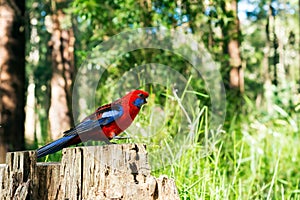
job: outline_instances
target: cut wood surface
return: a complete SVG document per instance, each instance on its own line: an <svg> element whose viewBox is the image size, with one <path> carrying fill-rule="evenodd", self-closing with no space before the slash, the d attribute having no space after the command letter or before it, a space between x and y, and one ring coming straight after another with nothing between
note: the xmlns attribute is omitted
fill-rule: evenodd
<svg viewBox="0 0 300 200"><path fill-rule="evenodd" d="M0 165L0 199L84 199L92 200L96 199L103 200L119 199L164 200L173 200L180 199L174 181L164 176L157 178L150 175L150 168L147 156L146 146L141 144L116 144L112 145L68 148L64 149L62 159L60 163L36 163L36 151L31 151L13 152L7 153L6 164Z"/></svg>

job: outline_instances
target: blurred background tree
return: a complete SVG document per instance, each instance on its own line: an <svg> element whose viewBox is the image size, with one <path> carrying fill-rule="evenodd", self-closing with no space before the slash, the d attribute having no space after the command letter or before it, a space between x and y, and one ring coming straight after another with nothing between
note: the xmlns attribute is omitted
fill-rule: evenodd
<svg viewBox="0 0 300 200"><path fill-rule="evenodd" d="M72 83L74 78L75 72L74 59L74 47L75 39L72 27L72 23L70 15L65 14L64 9L68 7L69 2L65 1L51 1L51 13L48 17L50 24L46 24L47 28L51 35L51 39L48 43L48 45L51 50L52 76L50 83L51 90L50 95L49 119L50 131L51 139L58 139L61 135L62 132L71 128L72 121L71 116L71 101Z"/></svg>
<svg viewBox="0 0 300 200"><path fill-rule="evenodd" d="M0 38L1 36L0 45L0 163L5 162L5 156L7 151L20 150L24 149L24 121L25 115L24 111L25 89L25 21L25 1L12 1L0 0Z"/></svg>

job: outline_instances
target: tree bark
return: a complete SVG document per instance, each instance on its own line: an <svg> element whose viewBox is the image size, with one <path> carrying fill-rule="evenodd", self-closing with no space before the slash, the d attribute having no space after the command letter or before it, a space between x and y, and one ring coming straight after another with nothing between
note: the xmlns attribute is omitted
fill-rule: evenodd
<svg viewBox="0 0 300 200"><path fill-rule="evenodd" d="M269 17L268 15L269 21L269 32L270 38L272 41L272 55L269 56L272 58L273 74L273 78L272 82L277 88L278 84L278 80L277 67L278 62L279 64L278 46L278 39L277 35L275 31L276 27L275 20L276 13L275 15L275 9L270 3L269 8ZM277 96L277 92L275 89L275 96Z"/></svg>
<svg viewBox="0 0 300 200"><path fill-rule="evenodd" d="M113 145L86 147L67 148L63 150L63 155L61 163L36 163L36 151L15 152L7 153L6 165L0 165L0 199L78 199L93 200L97 199L102 200L121 199L128 200L132 199L155 200L164 200L166 199L179 200L179 195L174 180L170 179L163 175L158 178L151 176L146 146L141 144L121 144L119 145Z"/></svg>
<svg viewBox="0 0 300 200"><path fill-rule="evenodd" d="M24 134L25 138L26 148L31 147L34 145L35 137L35 126L36 122L35 105L35 85L32 78L29 81L29 83L27 89L27 93L25 110L26 114L25 123L25 129Z"/></svg>
<svg viewBox="0 0 300 200"><path fill-rule="evenodd" d="M7 151L20 150L24 148L24 95L25 73L25 39L24 24L25 0L0 0L0 76L0 163L5 162L5 155Z"/></svg>
<svg viewBox="0 0 300 200"><path fill-rule="evenodd" d="M58 9L57 10L55 5L52 9L53 10L52 19L52 34L51 41L48 43L52 50L51 58L52 60L52 66L51 91L51 101L49 110L49 114L50 134L52 139L56 139L60 137L62 132L70 128L72 123L71 116L71 89L74 72L74 54L73 56L75 38L71 27L63 28L63 23L67 20L67 16L63 13L62 8Z"/></svg>
<svg viewBox="0 0 300 200"><path fill-rule="evenodd" d="M242 92L244 91L244 79L242 70L242 62L240 54L240 48L239 50L240 44L239 37L240 29L239 24L239 20L237 14L237 0L232 0L226 4L225 8L227 15L233 18L233 20L229 21L227 27L225 27L225 32L224 36L229 38L228 42L224 43L227 45L226 50L229 56L229 64L230 68L229 77L229 87L237 89Z"/></svg>

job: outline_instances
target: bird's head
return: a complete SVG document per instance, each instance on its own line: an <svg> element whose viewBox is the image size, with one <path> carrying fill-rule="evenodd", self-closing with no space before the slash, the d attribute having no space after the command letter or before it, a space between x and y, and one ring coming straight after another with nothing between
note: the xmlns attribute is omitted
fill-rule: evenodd
<svg viewBox="0 0 300 200"><path fill-rule="evenodd" d="M140 90L135 90L133 91L128 94L130 97L130 102L132 102L134 106L138 107L136 108L141 108L142 106L143 105L147 103L147 101L146 100L149 95L147 92Z"/></svg>

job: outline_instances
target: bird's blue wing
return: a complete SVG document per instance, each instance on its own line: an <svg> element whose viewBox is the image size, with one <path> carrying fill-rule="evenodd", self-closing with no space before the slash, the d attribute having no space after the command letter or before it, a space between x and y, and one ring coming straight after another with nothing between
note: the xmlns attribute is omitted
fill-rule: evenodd
<svg viewBox="0 0 300 200"><path fill-rule="evenodd" d="M109 109L107 108L102 112L99 114L100 118L98 119L90 119L88 118L83 121L75 126L75 127L69 130L64 132L64 135L80 134L82 133L91 131L106 125L114 121L119 118L123 115L124 111L121 105L113 105L115 106L111 106Z"/></svg>

